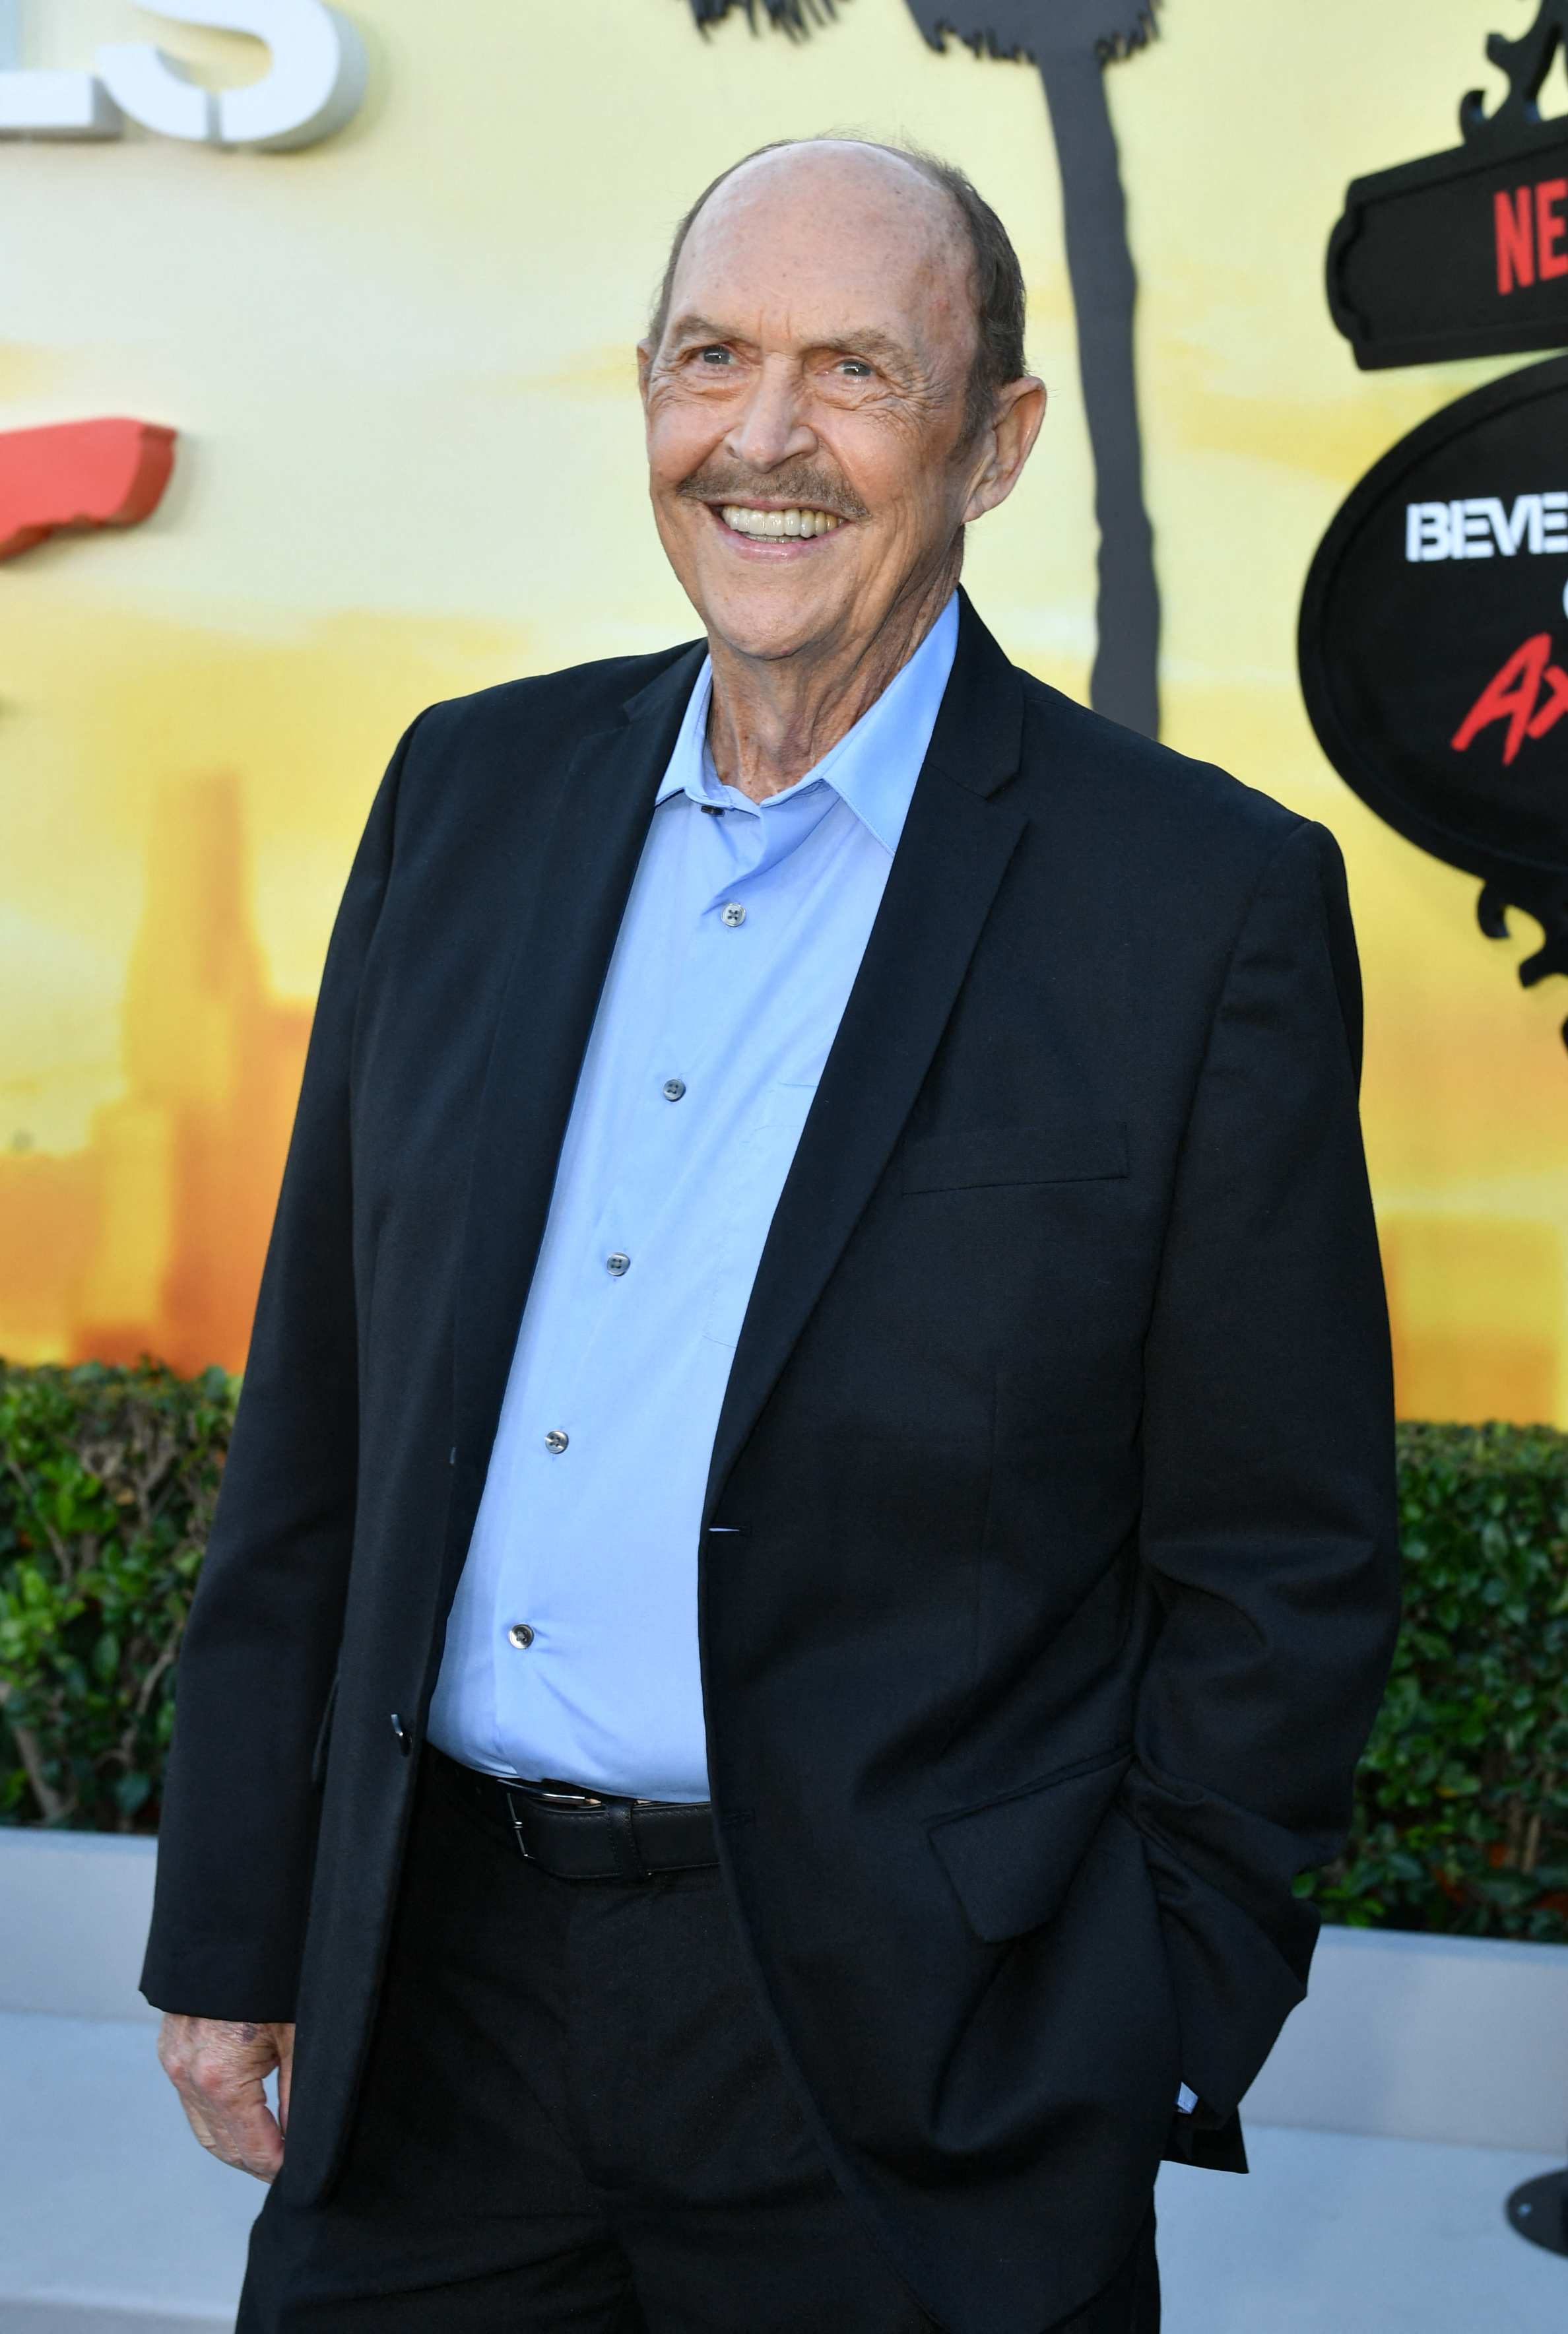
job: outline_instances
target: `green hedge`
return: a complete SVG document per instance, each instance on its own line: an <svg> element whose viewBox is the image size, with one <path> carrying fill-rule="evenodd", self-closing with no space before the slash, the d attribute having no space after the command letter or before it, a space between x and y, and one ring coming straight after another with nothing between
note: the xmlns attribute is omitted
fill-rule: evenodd
<svg viewBox="0 0 1568 2334"><path fill-rule="evenodd" d="M1568 1436L1543 1428L1404 1424L1399 1429L1400 1518L1405 1574L1405 1614L1389 1691L1359 1774L1352 1837L1342 1858L1297 1884L1331 1921L1568 1942Z"/></svg>
<svg viewBox="0 0 1568 2334"><path fill-rule="evenodd" d="M0 1367L0 1820L126 1831L154 1828L173 1712L176 1657L213 1514L237 1386L218 1369L187 1381L149 1362L133 1370L89 1365L72 1369Z"/></svg>
<svg viewBox="0 0 1568 2334"><path fill-rule="evenodd" d="M1359 1775L1352 1837L1342 1858L1298 1884L1331 1921L1568 1941L1568 1437L1545 1429L1409 1425L1398 1433L1407 1606L1390 1688ZM236 1384L216 1369L189 1381L149 1363L137 1369L0 1367L0 1821L123 1829L153 1829L174 1702L175 1660L232 1426Z"/></svg>

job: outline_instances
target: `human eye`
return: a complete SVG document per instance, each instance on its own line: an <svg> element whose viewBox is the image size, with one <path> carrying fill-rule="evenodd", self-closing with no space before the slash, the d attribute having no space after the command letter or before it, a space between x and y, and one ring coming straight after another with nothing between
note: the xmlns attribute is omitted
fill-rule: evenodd
<svg viewBox="0 0 1568 2334"><path fill-rule="evenodd" d="M834 369L846 379L856 380L866 380L872 378L874 369L869 362L853 356L846 356L839 359Z"/></svg>
<svg viewBox="0 0 1568 2334"><path fill-rule="evenodd" d="M694 352L696 362L706 368L721 369L730 366L733 362L733 352L722 344L706 344Z"/></svg>

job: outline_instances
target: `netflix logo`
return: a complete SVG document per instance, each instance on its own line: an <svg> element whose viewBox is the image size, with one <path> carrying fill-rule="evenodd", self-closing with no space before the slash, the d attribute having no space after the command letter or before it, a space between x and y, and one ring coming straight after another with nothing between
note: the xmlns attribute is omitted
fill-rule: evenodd
<svg viewBox="0 0 1568 2334"><path fill-rule="evenodd" d="M1353 180L1327 254L1326 286L1331 312L1362 371L1568 347L1568 115L1542 119L1532 84L1521 91L1523 103L1477 121L1462 108L1463 145ZM1562 45L1568 28L1568 0L1547 0L1563 29L1551 34Z"/></svg>
<svg viewBox="0 0 1568 2334"><path fill-rule="evenodd" d="M1503 296L1555 277L1568 277L1568 218L1563 214L1568 202L1568 178L1555 177L1496 192L1493 203L1497 290Z"/></svg>

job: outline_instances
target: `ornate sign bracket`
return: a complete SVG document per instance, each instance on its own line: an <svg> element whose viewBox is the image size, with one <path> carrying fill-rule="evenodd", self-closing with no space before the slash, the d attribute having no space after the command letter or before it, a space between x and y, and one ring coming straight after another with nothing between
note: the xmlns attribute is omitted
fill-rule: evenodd
<svg viewBox="0 0 1568 2334"><path fill-rule="evenodd" d="M1556 55L1563 51L1568 67L1568 0L1543 0L1540 14L1532 29L1515 41L1496 33L1487 36L1486 52L1488 60L1509 77L1509 93L1490 116L1485 112L1485 92L1473 89L1461 100L1459 127L1467 145L1477 149L1505 149L1510 152L1524 149L1537 134L1553 140L1562 134L1558 123L1542 121L1537 101Z"/></svg>
<svg viewBox="0 0 1568 2334"><path fill-rule="evenodd" d="M1494 382L1433 416L1393 448L1351 494L1318 550L1303 599L1299 646L1303 696L1326 756L1365 803L1409 842L1480 879L1477 922L1488 939L1506 939L1510 906L1539 921L1544 943L1518 967L1525 987L1568 971L1568 814L1562 808L1568 735L1568 360L1558 358ZM1542 118L1539 98L1560 56L1568 68L1568 0L1542 0L1534 24L1517 40L1492 33L1486 53L1509 86L1490 113L1478 89L1460 100L1460 146L1354 180L1329 244L1325 281L1330 312L1363 370L1568 348L1568 117Z"/></svg>

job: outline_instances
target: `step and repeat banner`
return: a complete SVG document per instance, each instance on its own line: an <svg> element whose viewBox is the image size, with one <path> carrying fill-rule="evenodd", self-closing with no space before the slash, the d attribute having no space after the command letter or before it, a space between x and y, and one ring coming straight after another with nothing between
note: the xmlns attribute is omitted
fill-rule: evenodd
<svg viewBox="0 0 1568 2334"><path fill-rule="evenodd" d="M653 649L693 632L647 513L633 359L674 222L707 178L757 143L834 128L920 143L962 164L1008 223L1030 286L1030 355L1053 400L1039 453L1019 494L972 532L966 580L1009 654L1049 682L1230 769L1335 831L1348 863L1368 988L1365 1118L1408 1416L1568 1420L1568 362L1567 0L760 0L752 11L709 0L365 0L345 11L308 0L0 0L0 1355L240 1365L332 917L370 794L404 725L430 699L586 658Z"/></svg>

